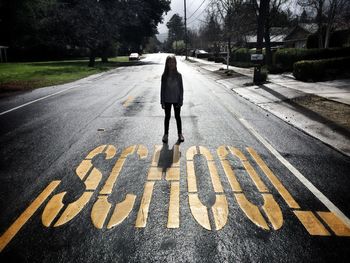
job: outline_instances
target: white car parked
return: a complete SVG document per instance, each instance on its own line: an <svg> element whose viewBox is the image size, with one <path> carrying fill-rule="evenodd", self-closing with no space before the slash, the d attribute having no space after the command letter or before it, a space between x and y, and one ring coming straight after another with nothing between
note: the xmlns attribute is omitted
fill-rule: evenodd
<svg viewBox="0 0 350 263"><path fill-rule="evenodd" d="M134 60L139 60L140 58L139 54L137 53L131 53L129 56L129 61Z"/></svg>

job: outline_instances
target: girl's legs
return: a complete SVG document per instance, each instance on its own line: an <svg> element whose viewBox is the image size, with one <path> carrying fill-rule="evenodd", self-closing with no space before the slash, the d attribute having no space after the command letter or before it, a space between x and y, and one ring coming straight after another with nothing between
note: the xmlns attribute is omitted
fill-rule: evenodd
<svg viewBox="0 0 350 263"><path fill-rule="evenodd" d="M165 111L164 128L164 134L167 135L168 135L169 127L169 123L171 116L171 108L172 104L170 103L165 103Z"/></svg>
<svg viewBox="0 0 350 263"><path fill-rule="evenodd" d="M175 107L175 106L174 104L175 120L176 118L177 128L178 134L182 134L182 124L180 115L181 109L181 107Z"/></svg>

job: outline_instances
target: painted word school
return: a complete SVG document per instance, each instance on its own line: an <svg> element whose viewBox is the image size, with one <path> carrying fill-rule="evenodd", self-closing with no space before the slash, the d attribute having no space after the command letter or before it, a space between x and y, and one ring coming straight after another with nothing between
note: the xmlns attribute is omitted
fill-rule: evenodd
<svg viewBox="0 0 350 263"><path fill-rule="evenodd" d="M67 223L74 219L93 198L93 193L98 192L97 200L95 200L91 211L91 219L95 227L99 229L105 228L110 229L119 225L128 217L135 204L136 195L130 193L126 194L124 200L115 204L111 204L108 199L129 156L134 155L141 160L148 157L148 149L142 145L135 145L125 148L115 163L107 179L102 183L102 173L93 165L92 160L100 154L106 161L116 156L117 150L114 145L101 145L92 150L78 166L75 173L85 185L85 190L81 196L72 203L64 204L63 199L66 192L55 194L48 202L41 217L43 225L47 227L58 227ZM230 146L219 146L216 151L223 169L239 207L249 220L258 227L267 230L279 230L283 224L283 215L280 207L264 182L240 149ZM227 223L229 211L226 195L223 189L212 154L205 146L192 146L186 152L186 170L189 206L192 215L198 224L208 230L221 230ZM180 186L180 154L179 145L174 145L172 150L173 158L171 165L166 168L159 167L159 161L162 150L162 145L156 145L148 171L140 206L138 210L135 227L140 228L146 227L153 192L156 181L165 180L170 184L170 198L168 208L167 228L179 228L180 224L179 208ZM333 234L323 225L326 224L337 236L350 236L350 230L335 214L329 211L320 211L316 212L303 210L274 173L270 169L255 150L248 146L246 150L292 211L310 235L328 236ZM198 195L197 180L195 169L195 156L205 157L216 199L214 205L209 208L202 203ZM263 201L263 205L259 207L248 200L235 174L230 158L235 158L241 162L247 174L254 184ZM211 209L214 222L210 224L208 209Z"/></svg>

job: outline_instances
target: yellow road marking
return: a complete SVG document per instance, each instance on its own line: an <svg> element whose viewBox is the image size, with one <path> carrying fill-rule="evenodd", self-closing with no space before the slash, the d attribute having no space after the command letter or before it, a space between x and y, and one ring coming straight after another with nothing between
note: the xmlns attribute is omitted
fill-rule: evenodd
<svg viewBox="0 0 350 263"><path fill-rule="evenodd" d="M148 149L143 145L139 145L137 152L137 155L138 153L140 159L145 159L148 155Z"/></svg>
<svg viewBox="0 0 350 263"><path fill-rule="evenodd" d="M160 154L161 148L162 150L162 145L155 145L154 148L154 152L151 165L153 167L157 167L159 162Z"/></svg>
<svg viewBox="0 0 350 263"><path fill-rule="evenodd" d="M264 204L262 207L264 211L272 225L275 230L277 230L281 228L283 224L283 219L282 212L279 205L277 203L271 194L269 194L263 193L264 203Z"/></svg>
<svg viewBox="0 0 350 263"><path fill-rule="evenodd" d="M57 187L60 183L62 181L52 181L42 192L29 206L15 221L4 233L0 238L0 252L2 251L18 232L24 225L33 215L37 210Z"/></svg>
<svg viewBox="0 0 350 263"><path fill-rule="evenodd" d="M106 145L102 145L97 147L88 154L85 159L88 160L90 160L97 155L103 152L103 151L106 147Z"/></svg>
<svg viewBox="0 0 350 263"><path fill-rule="evenodd" d="M135 199L136 201L136 197L135 195L127 194L125 200L117 204L109 222L107 226L107 229L109 229L118 225L124 221L130 213L134 205Z"/></svg>
<svg viewBox="0 0 350 263"><path fill-rule="evenodd" d="M242 192L242 188L241 187L237 180L235 175L233 169L229 168L231 167L229 162L226 160L222 160L222 165L224 169L224 171L227 177L233 192Z"/></svg>
<svg viewBox="0 0 350 263"><path fill-rule="evenodd" d="M189 202L192 215L199 224L206 229L211 230L208 214L208 210L206 206L202 204L198 196L196 178L193 159L195 154L200 154L204 156L207 162L208 167L210 174L211 181L213 186L216 198L215 204L211 208L213 213L216 229L217 230L222 229L227 222L228 214L228 204L225 195L219 195L219 193L223 193L223 189L215 164L214 160L209 150L203 146L199 146L199 152L196 151L196 148L192 147L188 150L186 154L187 162L187 177L189 198Z"/></svg>
<svg viewBox="0 0 350 263"><path fill-rule="evenodd" d="M150 167L148 172L147 179L148 180L161 180L162 178L163 168L161 167Z"/></svg>
<svg viewBox="0 0 350 263"><path fill-rule="evenodd" d="M133 96L129 96L125 102L123 104L124 107L128 107L130 103L134 100L134 97Z"/></svg>
<svg viewBox="0 0 350 263"><path fill-rule="evenodd" d="M323 221L327 223L327 224L337 236L350 236L350 228L338 217L333 213L331 212L317 212L320 217L321 217Z"/></svg>
<svg viewBox="0 0 350 263"><path fill-rule="evenodd" d="M216 230L220 230L221 229L226 225L228 217L228 204L225 195L216 195L216 201L214 205L212 206L212 210L215 224Z"/></svg>
<svg viewBox="0 0 350 263"><path fill-rule="evenodd" d="M62 192L62 193L56 195L51 198L43 212L42 217L42 223L44 226L49 227L55 218L64 206L63 202L62 202L64 195L65 197L66 192Z"/></svg>
<svg viewBox="0 0 350 263"><path fill-rule="evenodd" d="M176 181L180 180L180 168L178 167L171 167L166 170L166 180L169 181Z"/></svg>
<svg viewBox="0 0 350 263"><path fill-rule="evenodd" d="M113 158L115 156L116 152L116 147L115 147L112 145L108 145L107 149L105 150L106 156L106 158L107 160Z"/></svg>
<svg viewBox="0 0 350 263"><path fill-rule="evenodd" d="M169 204L168 217L167 228L179 228L179 197L180 187L179 182L171 182L170 199Z"/></svg>
<svg viewBox="0 0 350 263"><path fill-rule="evenodd" d="M290 208L299 209L300 207L299 205L294 199L288 191L283 185L279 179L278 179L261 158L254 149L253 149L249 147L247 149L248 151L270 181L280 194Z"/></svg>
<svg viewBox="0 0 350 263"><path fill-rule="evenodd" d="M211 227L209 222L209 218L208 214L207 207L203 205L199 199L198 194L194 193L189 193L189 199L190 209L193 216L198 223L203 227L208 230L211 230Z"/></svg>
<svg viewBox="0 0 350 263"><path fill-rule="evenodd" d="M112 205L107 201L108 196L105 195L101 196L102 195L98 196L98 200L94 203L92 210L91 215L92 222L95 227L99 229L102 229L105 221L107 217L109 211Z"/></svg>
<svg viewBox="0 0 350 263"><path fill-rule="evenodd" d="M148 215L149 210L149 206L151 201L153 191L154 183L156 182L146 182L144 190L144 193L141 202L140 208L138 212L135 227L137 227L142 228L146 226Z"/></svg>
<svg viewBox="0 0 350 263"><path fill-rule="evenodd" d="M206 147L200 146L199 147L199 154L200 154L204 155L207 161L212 161L214 160L210 152Z"/></svg>
<svg viewBox="0 0 350 263"><path fill-rule="evenodd" d="M84 178L88 173L90 169L91 169L93 165L92 166L91 160L83 160L78 166L76 169L76 173L81 180L84 180Z"/></svg>
<svg viewBox="0 0 350 263"><path fill-rule="evenodd" d="M101 229L104 225L110 210L112 206L108 201L108 195L110 195L117 181L119 175L125 163L128 156L133 154L137 148L137 153L140 159L143 159L147 157L148 151L146 147L142 145L134 145L130 146L123 150L120 157L115 164L100 193L98 199L93 206L91 213L92 220L95 227ZM107 228L109 229L118 225L124 221L128 216L133 208L136 197L136 195L131 194L127 194L124 200L115 205L115 208L108 223ZM115 148L112 153L116 152Z"/></svg>
<svg viewBox="0 0 350 263"><path fill-rule="evenodd" d="M211 178L213 186L215 193L223 193L223 188L221 183L220 180L216 167L215 163L213 161L209 161L207 162L209 170L209 171Z"/></svg>
<svg viewBox="0 0 350 263"><path fill-rule="evenodd" d="M92 165L91 161L96 155L101 154L105 151L105 155L106 159L110 159L114 157L116 150L114 146L101 145L92 150L80 164L76 170L76 173L81 180L85 178L87 174L89 174L84 182L86 191L75 201L69 204L55 224L54 227L60 226L68 222L78 215L90 200L94 192L92 191L96 190L102 178L102 173ZM42 216L42 220L43 224L47 226L51 224L54 219L62 208L62 201L63 195L61 193L54 196L48 203L45 208ZM89 173L90 169L92 171Z"/></svg>
<svg viewBox="0 0 350 263"><path fill-rule="evenodd" d="M102 153L106 150L106 159L112 158L116 152L116 150L114 146L101 145L92 150L86 157L79 165L75 171L77 175L81 180L85 180L84 182L86 191L75 201L69 204L64 211L61 216L57 221L54 227L60 226L68 222L78 215L90 200L93 194L94 193L88 190L94 191L98 186L102 178L102 173L93 166L91 160L97 155ZM63 207L62 199L66 192L65 192L54 195L51 199L46 206L43 213L41 218L43 225L48 227L53 221ZM89 173L90 169L92 171ZM86 180L84 178L87 176Z"/></svg>
<svg viewBox="0 0 350 263"><path fill-rule="evenodd" d="M121 154L120 158L127 158L127 156L132 155L136 149L137 145L133 145L131 146L130 146L123 150L122 154Z"/></svg>
<svg viewBox="0 0 350 263"><path fill-rule="evenodd" d="M241 186L240 185L228 160L226 158L227 154L228 156L228 152L225 148L225 146L221 146L217 149L217 153L219 157L219 158L224 170L226 176L230 184L232 191L237 192L242 192Z"/></svg>
<svg viewBox="0 0 350 263"><path fill-rule="evenodd" d="M198 154L197 153L197 151L196 146L193 146L189 148L186 153L186 160L189 161L193 161L194 155Z"/></svg>
<svg viewBox="0 0 350 263"><path fill-rule="evenodd" d="M240 185L236 177L230 164L226 158L228 154L228 151L226 151L225 146L220 146L217 151L218 154L225 173L230 183L232 190L237 194L234 194L239 205L242 210L249 219L256 225L264 229L268 230L270 229L267 224L265 220L258 207L249 201L244 194ZM261 194L264 200L264 204L262 208L272 225L275 230L277 230L282 227L283 223L283 216L280 207L271 194L263 193L269 191L253 168L250 164L247 159L242 152L237 149L232 147L228 147L228 148L232 155L236 155L240 159L257 188Z"/></svg>
<svg viewBox="0 0 350 263"><path fill-rule="evenodd" d="M247 199L243 193L237 193L239 194L234 194L239 205L248 218L255 224L260 227L266 230L269 230L269 228L265 220L259 210L257 206L253 204Z"/></svg>
<svg viewBox="0 0 350 263"><path fill-rule="evenodd" d="M188 191L190 193L194 193L198 191L197 189L196 176L195 178L194 162L192 161L187 161L186 163L187 169L187 173Z"/></svg>
<svg viewBox="0 0 350 263"><path fill-rule="evenodd" d="M166 173L166 179L167 181L171 181L170 198L169 204L168 217L167 228L179 228L179 223L180 225L179 218L179 206L180 184L179 182L180 178L180 154L179 145L174 145L173 150L173 158L172 163L170 168L167 168Z"/></svg>
<svg viewBox="0 0 350 263"><path fill-rule="evenodd" d="M61 226L62 225L68 222L73 219L76 215L78 215L90 200L93 194L93 192L84 192L80 198L74 202L69 204L59 219L54 226L55 227Z"/></svg>
<svg viewBox="0 0 350 263"><path fill-rule="evenodd" d="M175 144L173 148L173 158L172 167L179 167L180 165L180 156L181 158L180 154L179 145Z"/></svg>
<svg viewBox="0 0 350 263"><path fill-rule="evenodd" d="M247 159L244 155L239 149L232 147L228 147L231 153L239 158L244 166L247 172L256 186L260 192L268 192L268 190L267 188L258 175Z"/></svg>
<svg viewBox="0 0 350 263"><path fill-rule="evenodd" d="M103 187L99 194L111 194L114 184L116 181L123 167L125 160L125 158L119 158L112 169L112 170Z"/></svg>
<svg viewBox="0 0 350 263"><path fill-rule="evenodd" d="M95 190L97 187L102 178L102 173L98 170L95 168L93 168L91 172L85 181L86 190Z"/></svg>
<svg viewBox="0 0 350 263"><path fill-rule="evenodd" d="M293 211L310 235L329 236L331 235L323 225L311 211Z"/></svg>

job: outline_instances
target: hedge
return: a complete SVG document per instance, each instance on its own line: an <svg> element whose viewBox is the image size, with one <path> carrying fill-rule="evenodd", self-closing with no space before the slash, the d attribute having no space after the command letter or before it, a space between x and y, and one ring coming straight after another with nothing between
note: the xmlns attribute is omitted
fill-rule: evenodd
<svg viewBox="0 0 350 263"><path fill-rule="evenodd" d="M237 49L233 52L232 52L230 60L234 61L235 62L251 62L251 54L253 54L256 52L251 50L247 48L240 48L238 49Z"/></svg>
<svg viewBox="0 0 350 263"><path fill-rule="evenodd" d="M296 79L304 81L308 81L310 80L314 81L318 81L334 77L343 73L350 72L350 56L348 57L342 57L338 58L317 60L299 61L294 64L293 74Z"/></svg>
<svg viewBox="0 0 350 263"><path fill-rule="evenodd" d="M293 64L299 61L306 60L316 60L332 58L337 57L346 57L350 56L350 46L345 48L340 48L318 49L302 49L290 48L280 49L276 51L274 55L273 60L274 67L280 71L293 71Z"/></svg>

